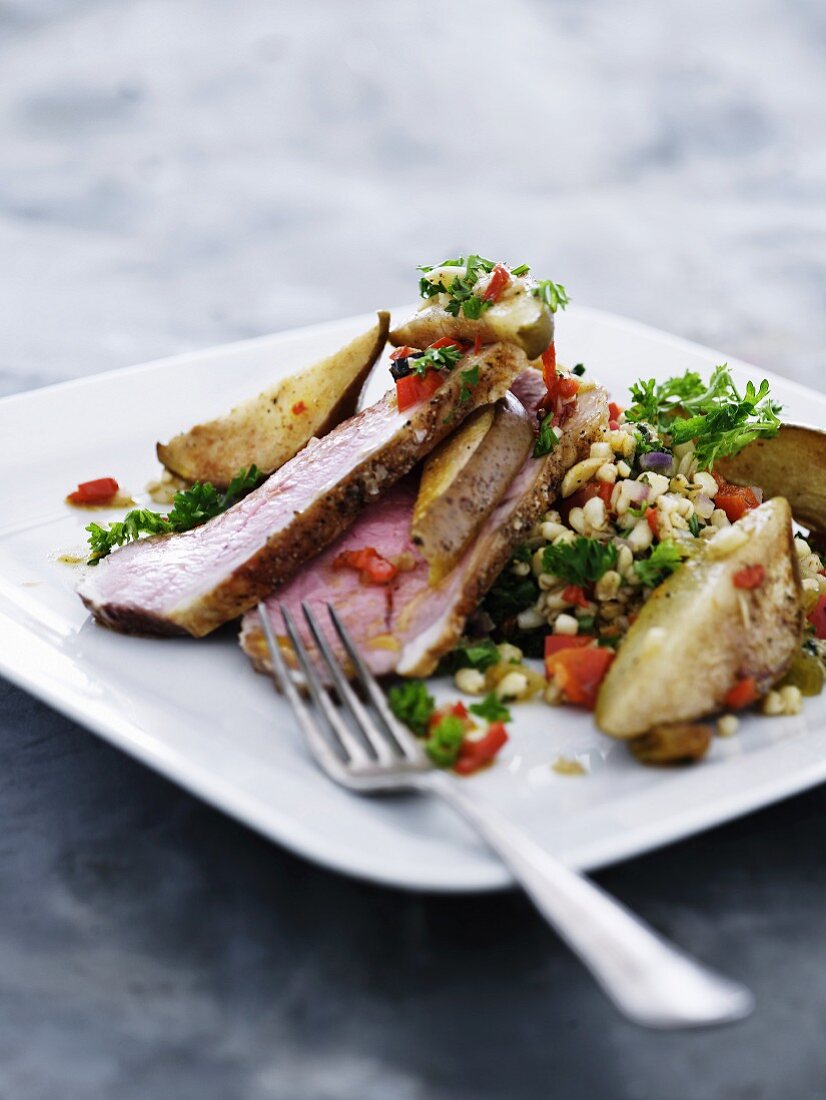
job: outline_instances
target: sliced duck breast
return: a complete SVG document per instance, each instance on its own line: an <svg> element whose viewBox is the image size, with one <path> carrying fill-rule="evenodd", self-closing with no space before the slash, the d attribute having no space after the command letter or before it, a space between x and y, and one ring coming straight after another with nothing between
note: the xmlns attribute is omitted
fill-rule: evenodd
<svg viewBox="0 0 826 1100"><path fill-rule="evenodd" d="M524 353L514 345L495 344L462 358L431 397L400 413L393 391L306 448L272 475L264 484L222 515L186 533L142 539L118 550L89 571L79 587L79 595L98 621L116 630L157 635L188 634L202 636L254 606L334 540L354 521L365 504L377 500L476 407L500 399L526 364ZM478 366L478 379L470 387L461 373Z"/></svg>
<svg viewBox="0 0 826 1100"><path fill-rule="evenodd" d="M325 605L332 602L376 675L428 676L462 635L465 623L538 518L552 502L566 471L585 456L608 422L608 399L605 390L596 388L579 396L575 413L559 432L560 441L551 453L538 459L529 456L457 565L437 586L428 584L428 566L409 537L416 492L415 481L405 480L380 502L366 510L346 534L317 558L312 569L301 573L266 600L275 634L283 639L284 630L278 608L281 603L288 608L309 641L301 611L302 601L309 605L323 625L327 620ZM369 548L403 567L389 585L365 584L354 570L342 570L334 563L344 551ZM257 610L244 616L240 643L259 669L268 668L267 653Z"/></svg>

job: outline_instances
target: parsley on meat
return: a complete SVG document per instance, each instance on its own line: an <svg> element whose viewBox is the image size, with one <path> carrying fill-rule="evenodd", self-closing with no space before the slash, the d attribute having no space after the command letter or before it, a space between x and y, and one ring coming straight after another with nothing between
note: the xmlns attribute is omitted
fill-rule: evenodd
<svg viewBox="0 0 826 1100"><path fill-rule="evenodd" d="M600 579L607 571L616 565L618 554L617 546L612 543L602 543L593 538L579 537L571 541L547 546L543 552L543 568L545 572L553 574L570 584L584 588Z"/></svg>
<svg viewBox="0 0 826 1100"><path fill-rule="evenodd" d="M700 469L711 469L718 458L737 453L756 438L773 438L780 429L779 405L770 399L768 380L763 380L758 388L749 380L743 394L737 389L727 364L716 366L707 385L698 373L690 371L661 383L652 379L639 381L631 389L632 404L626 412L627 419L638 424L647 446L651 430L670 436L672 446L694 441L696 458Z"/></svg>
<svg viewBox="0 0 826 1100"><path fill-rule="evenodd" d="M469 708L470 712L484 719L491 724L496 721L511 722L511 714L509 710L499 699L494 692L490 692L480 703L471 704Z"/></svg>
<svg viewBox="0 0 826 1100"><path fill-rule="evenodd" d="M261 482L262 476L257 466L253 465L237 474L223 493L209 483L197 483L187 490L178 491L173 498L173 506L167 516L147 509L134 509L127 513L123 521L113 522L106 527L92 522L86 527L91 554L87 564L95 565L116 547L138 539L143 535L181 533L203 524L225 511L245 496Z"/></svg>
<svg viewBox="0 0 826 1100"><path fill-rule="evenodd" d="M534 458L539 458L551 452L559 442L559 438L552 426L552 416L546 415L540 422L538 435L534 446L533 455Z"/></svg>
<svg viewBox="0 0 826 1100"><path fill-rule="evenodd" d="M453 267L466 269L464 275L457 274L447 285L429 279L428 274L435 269L429 266L420 266L419 270L423 272L420 282L420 294L424 299L443 293L449 298L444 310L456 318L461 311L467 319L477 319L493 305L493 301L486 301L474 294L474 288L481 274L491 273L496 265L495 262L475 254L471 255L443 261L438 267Z"/></svg>
<svg viewBox="0 0 826 1100"><path fill-rule="evenodd" d="M479 373L480 369L478 364L468 369L461 371L460 375L461 381L459 396L459 403L464 404L471 400L473 388L479 381Z"/></svg>
<svg viewBox="0 0 826 1100"><path fill-rule="evenodd" d="M393 714L419 736L424 736L427 732L428 722L435 708L435 702L428 692L423 680L408 680L389 689L387 697L390 708Z"/></svg>
<svg viewBox="0 0 826 1100"><path fill-rule="evenodd" d="M683 559L679 549L672 540L664 540L655 546L647 558L634 562L634 569L642 582L646 587L655 588L665 580L668 576L679 568Z"/></svg>
<svg viewBox="0 0 826 1100"><path fill-rule="evenodd" d="M541 280L532 289L531 293L542 301L553 314L559 309L565 309L570 300L565 287L550 280Z"/></svg>
<svg viewBox="0 0 826 1100"><path fill-rule="evenodd" d="M454 343L437 348L429 348L419 355L409 360L412 372L422 377L430 370L450 370L454 368L462 356L462 350Z"/></svg>

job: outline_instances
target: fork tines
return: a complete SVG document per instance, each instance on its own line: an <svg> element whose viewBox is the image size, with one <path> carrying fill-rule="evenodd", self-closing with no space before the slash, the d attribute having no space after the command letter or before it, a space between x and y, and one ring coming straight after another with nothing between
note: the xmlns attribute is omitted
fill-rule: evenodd
<svg viewBox="0 0 826 1100"><path fill-rule="evenodd" d="M333 630L351 664L355 677L372 709L373 714L355 692L327 636L307 604L302 602L302 610L322 666L328 673L340 704L336 705L321 677L290 611L282 604L279 608L286 632L307 685L310 701L305 699L293 680L280 646L275 638L266 605L259 603L258 609L273 668L279 685L292 708L313 754L321 765L341 779L342 767L351 773L425 766L427 759L416 739L393 716L382 690L331 604L327 607Z"/></svg>

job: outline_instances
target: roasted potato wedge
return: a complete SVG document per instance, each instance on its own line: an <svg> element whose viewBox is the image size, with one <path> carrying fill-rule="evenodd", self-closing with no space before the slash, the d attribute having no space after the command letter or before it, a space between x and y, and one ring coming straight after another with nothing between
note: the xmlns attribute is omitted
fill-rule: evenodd
<svg viewBox="0 0 826 1100"><path fill-rule="evenodd" d="M737 454L718 460L715 469L730 482L741 485L758 485L763 491L766 499L782 495L789 501L794 518L810 530L826 533L826 432L801 425L788 423L782 425L777 436L771 439L757 439Z"/></svg>
<svg viewBox="0 0 826 1100"><path fill-rule="evenodd" d="M254 464L265 474L272 473L302 449L311 438L324 435L341 422L354 414L359 395L369 373L385 346L390 320L388 312L379 312L375 326L332 355L283 380L219 418L200 424L157 447L158 458L167 470L189 482L208 481L224 489L240 469Z"/></svg>
<svg viewBox="0 0 826 1100"><path fill-rule="evenodd" d="M530 361L537 358L549 347L554 335L554 317L545 304L526 290L492 306L477 320L470 319L461 314L455 317L436 304L426 304L407 321L390 332L389 341L396 346L408 345L423 349L444 336L472 342L478 338L483 343L503 342L516 344L523 350Z"/></svg>
<svg viewBox="0 0 826 1100"><path fill-rule="evenodd" d="M761 694L784 675L800 645L804 621L797 557L793 544L790 506L779 496L752 511L710 541L654 591L625 638L600 690L596 710L596 724L605 732L619 739L633 738L663 723L691 722L722 708L727 694L741 678L753 677ZM766 571L763 583L755 589L737 588L733 577L746 566L760 563Z"/></svg>
<svg viewBox="0 0 826 1100"><path fill-rule="evenodd" d="M411 536L430 565L429 582L434 585L450 572L485 520L502 497L534 445L535 433L523 406L509 395L495 405L484 406L474 413L425 460L411 526Z"/></svg>

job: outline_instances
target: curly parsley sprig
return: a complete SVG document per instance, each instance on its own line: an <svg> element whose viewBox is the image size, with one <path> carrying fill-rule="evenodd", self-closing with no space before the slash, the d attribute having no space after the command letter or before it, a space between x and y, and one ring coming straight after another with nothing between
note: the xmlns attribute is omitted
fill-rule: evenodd
<svg viewBox="0 0 826 1100"><path fill-rule="evenodd" d="M570 584L584 588L600 579L607 571L616 565L618 554L617 546L612 543L602 543L593 538L578 537L570 541L548 546L543 550L543 568L545 572L553 574Z"/></svg>
<svg viewBox="0 0 826 1100"><path fill-rule="evenodd" d="M94 523L88 524L90 554L88 564L95 565L115 548L138 539L143 535L181 533L203 524L225 511L245 496L261 482L262 474L254 464L247 469L243 469L234 477L225 491L221 492L210 483L197 483L187 490L178 491L174 496L172 509L166 516L147 509L134 509L127 513L123 520L104 526Z"/></svg>
<svg viewBox="0 0 826 1100"><path fill-rule="evenodd" d="M656 432L670 436L671 446L695 440L695 455L700 469L711 469L718 458L737 453L756 438L773 438L780 429L780 405L770 399L768 381L764 379L758 388L749 380L744 392L740 394L726 363L715 368L707 384L697 372L689 371L660 383L652 379L642 380L631 387L632 404L626 411L626 418L642 427L649 424Z"/></svg>

